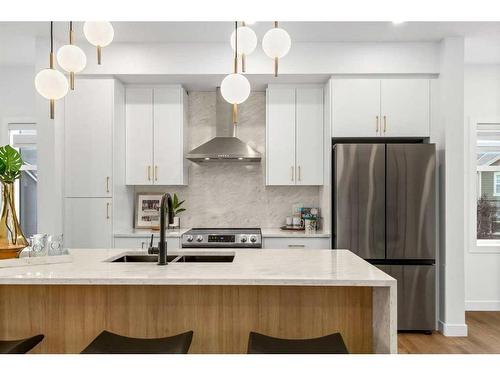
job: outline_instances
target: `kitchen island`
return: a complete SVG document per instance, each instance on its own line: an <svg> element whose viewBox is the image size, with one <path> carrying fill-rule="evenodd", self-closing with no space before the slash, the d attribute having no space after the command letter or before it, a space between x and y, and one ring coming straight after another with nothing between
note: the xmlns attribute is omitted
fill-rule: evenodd
<svg viewBox="0 0 500 375"><path fill-rule="evenodd" d="M78 353L104 329L123 335L138 337L155 337L168 336L189 330L195 331L190 353L245 353L250 331L286 338L307 338L340 332L351 353L397 353L396 318L396 280L347 250L319 250L203 249L170 251L169 255L181 254L234 255L233 262L217 263L189 263L175 262L161 267L153 263L117 263L111 262L124 254L144 254L139 251L125 251L118 249L70 249L74 261L69 263L6 268L0 269L0 337L4 339L24 337L42 332L47 337L35 350L42 353Z"/></svg>

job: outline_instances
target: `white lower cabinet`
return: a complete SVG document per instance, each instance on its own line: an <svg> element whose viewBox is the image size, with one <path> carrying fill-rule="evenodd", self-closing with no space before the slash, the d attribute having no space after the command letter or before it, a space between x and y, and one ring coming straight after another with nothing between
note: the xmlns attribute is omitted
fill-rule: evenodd
<svg viewBox="0 0 500 375"><path fill-rule="evenodd" d="M151 240L150 236L146 237L119 237L115 236L114 243L114 248L129 249L148 249ZM167 238L167 242L168 250L178 250L180 247L180 238ZM159 237L155 236L153 240L153 245L156 246L158 245Z"/></svg>
<svg viewBox="0 0 500 375"><path fill-rule="evenodd" d="M263 247L266 249L330 249L330 238L322 237L305 238L281 237L273 237L271 238L264 238Z"/></svg>
<svg viewBox="0 0 500 375"><path fill-rule="evenodd" d="M71 248L112 248L112 198L65 198L65 204L64 226L65 240L65 246Z"/></svg>

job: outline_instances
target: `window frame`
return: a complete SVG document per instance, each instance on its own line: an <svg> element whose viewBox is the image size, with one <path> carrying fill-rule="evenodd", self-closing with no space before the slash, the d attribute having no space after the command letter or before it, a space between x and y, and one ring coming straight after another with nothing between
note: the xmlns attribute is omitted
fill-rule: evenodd
<svg viewBox="0 0 500 375"><path fill-rule="evenodd" d="M468 207L466 209L469 226L468 235L469 253L500 253L500 239L477 239L477 201L479 192L478 188L478 184L480 177L480 172L493 171L495 174L493 180L494 185L493 193L495 193L496 188L495 184L496 174L500 175L500 166L484 166L478 168L477 161L477 154L478 150L477 143L477 134L479 125L498 125L500 128L500 118L479 119L469 118L469 130L468 145L469 153L468 184L465 185L468 189L466 196L469 201ZM488 147L481 147L482 150Z"/></svg>

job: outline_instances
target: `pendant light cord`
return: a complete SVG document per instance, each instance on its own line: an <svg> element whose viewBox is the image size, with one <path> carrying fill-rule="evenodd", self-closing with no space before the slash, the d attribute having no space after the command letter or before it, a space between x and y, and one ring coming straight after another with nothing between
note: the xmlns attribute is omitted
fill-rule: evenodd
<svg viewBox="0 0 500 375"><path fill-rule="evenodd" d="M52 55L53 52L53 21L51 21L50 24L50 51Z"/></svg>
<svg viewBox="0 0 500 375"><path fill-rule="evenodd" d="M234 68L234 72L235 74L238 73L238 34L238 23L236 20L235 25L235 47Z"/></svg>

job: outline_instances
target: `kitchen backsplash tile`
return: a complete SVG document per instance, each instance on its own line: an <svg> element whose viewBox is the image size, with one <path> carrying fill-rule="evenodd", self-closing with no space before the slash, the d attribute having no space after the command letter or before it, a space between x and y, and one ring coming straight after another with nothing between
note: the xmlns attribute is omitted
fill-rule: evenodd
<svg viewBox="0 0 500 375"><path fill-rule="evenodd" d="M191 163L189 169L189 186L155 187L137 186L135 192L164 192L177 193L180 199L185 199L186 211L181 214L181 226L186 227L248 227L252 226L269 227L283 226L285 217L291 214L292 204L299 202L313 206L319 206L319 186L265 186L265 92L256 92L251 94L248 100L239 107L238 137L263 154L262 162L251 165L232 163L209 163L202 165ZM216 96L215 92L189 92L189 127L188 138L189 150L196 147L215 136L216 132L215 104Z"/></svg>

